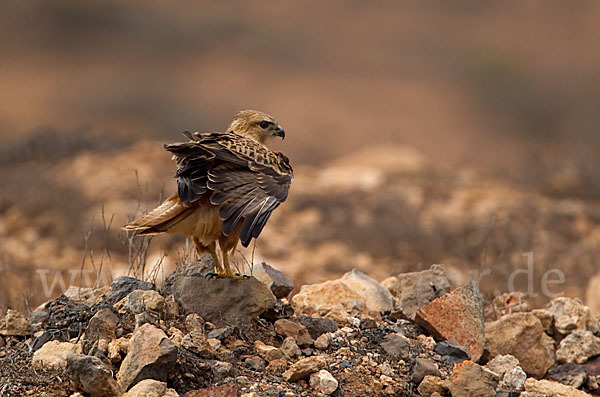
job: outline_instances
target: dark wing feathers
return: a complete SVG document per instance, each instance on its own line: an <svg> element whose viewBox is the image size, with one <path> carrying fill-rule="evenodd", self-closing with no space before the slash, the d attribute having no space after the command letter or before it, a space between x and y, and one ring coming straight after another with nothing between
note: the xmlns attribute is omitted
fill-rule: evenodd
<svg viewBox="0 0 600 397"><path fill-rule="evenodd" d="M211 191L210 202L215 205L220 205L220 217L224 220L223 233L228 235L243 218L243 223L240 238L243 245L247 247L252 238L258 237L273 211L286 199L293 176L287 157L280 153L271 152L263 146L249 139L234 134L208 133L185 133L190 142L166 145L165 149L173 153L178 165L176 176L178 183L178 194L181 201L186 202L197 200L208 191Z"/></svg>

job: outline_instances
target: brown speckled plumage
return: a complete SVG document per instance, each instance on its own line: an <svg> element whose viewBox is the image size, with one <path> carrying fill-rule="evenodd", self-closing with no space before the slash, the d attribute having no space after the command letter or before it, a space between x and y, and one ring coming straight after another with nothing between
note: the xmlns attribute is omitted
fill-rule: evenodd
<svg viewBox="0 0 600 397"><path fill-rule="evenodd" d="M286 199L294 173L285 154L272 151L266 146L271 139L277 136L283 138L285 133L274 118L262 112L248 110L239 113L224 133L211 132L205 133L185 133L188 142L165 145L165 149L173 154L178 166L176 174L177 182L177 192L148 214L123 227L127 230L135 230L141 235L164 233L182 233L192 237L199 253L209 250L215 263L215 272L221 276L232 277L228 256L235 248L240 238L243 246L248 246L252 238L257 238L274 210ZM223 260L222 267L216 253L217 240L221 249Z"/></svg>

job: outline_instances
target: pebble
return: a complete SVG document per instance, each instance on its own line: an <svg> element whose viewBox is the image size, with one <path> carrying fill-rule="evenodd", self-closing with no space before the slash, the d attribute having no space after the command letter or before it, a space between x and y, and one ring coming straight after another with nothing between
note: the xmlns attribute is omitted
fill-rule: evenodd
<svg viewBox="0 0 600 397"><path fill-rule="evenodd" d="M286 337L293 337L298 345L305 346L312 345L313 340L309 333L307 329L304 325L291 321L287 319L278 319L274 324L275 330L277 334Z"/></svg>
<svg viewBox="0 0 600 397"><path fill-rule="evenodd" d="M303 358L291 365L290 368L283 373L283 378L287 381L291 382L306 378L311 374L320 370L324 368L327 363L325 358L321 356L313 356L311 357Z"/></svg>
<svg viewBox="0 0 600 397"><path fill-rule="evenodd" d="M315 348L321 350L327 350L331 342L332 338L331 333L327 332L322 334L315 340L314 345Z"/></svg>
<svg viewBox="0 0 600 397"><path fill-rule="evenodd" d="M291 358L295 358L301 355L301 351L293 337L287 337L283 342L280 347L280 349L284 354L287 357Z"/></svg>
<svg viewBox="0 0 600 397"><path fill-rule="evenodd" d="M321 393L327 395L331 395L338 387L338 382L327 370L323 369L315 373L311 374L309 383L312 388L317 390Z"/></svg>
<svg viewBox="0 0 600 397"><path fill-rule="evenodd" d="M284 355L282 351L274 346L268 345L257 339L254 344L254 348L258 355L267 361L270 361L278 359L284 358Z"/></svg>
<svg viewBox="0 0 600 397"><path fill-rule="evenodd" d="M440 377L441 373L436 365L432 360L424 358L417 358L413 367L411 379L412 382L417 384L421 382L423 378L427 375L431 375Z"/></svg>

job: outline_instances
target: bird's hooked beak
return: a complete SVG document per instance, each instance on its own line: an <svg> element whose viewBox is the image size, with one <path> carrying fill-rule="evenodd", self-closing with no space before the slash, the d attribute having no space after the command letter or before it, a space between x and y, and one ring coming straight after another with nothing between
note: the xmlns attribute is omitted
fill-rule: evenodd
<svg viewBox="0 0 600 397"><path fill-rule="evenodd" d="M274 135L282 138L282 141L285 137L285 132L281 126L277 125L277 129L273 132Z"/></svg>

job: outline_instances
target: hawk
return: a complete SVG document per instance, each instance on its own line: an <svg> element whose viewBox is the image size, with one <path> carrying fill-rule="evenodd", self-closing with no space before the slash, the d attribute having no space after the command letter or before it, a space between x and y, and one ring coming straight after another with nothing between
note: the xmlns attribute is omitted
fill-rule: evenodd
<svg viewBox="0 0 600 397"><path fill-rule="evenodd" d="M180 233L191 236L199 255L209 251L213 261L216 277L237 278L230 268L229 257L241 239L242 246L247 247L253 238L257 238L274 210L286 200L293 177L293 171L288 159L283 153L272 151L266 145L275 137L285 138L285 132L272 116L258 111L246 110L237 114L225 132L184 132L189 142L164 145L164 149L172 153L178 167L175 176L177 180L177 191L149 213L124 226L125 230L137 231L137 235L151 235L161 233ZM216 247L217 241L222 255L222 264L218 257Z"/></svg>

